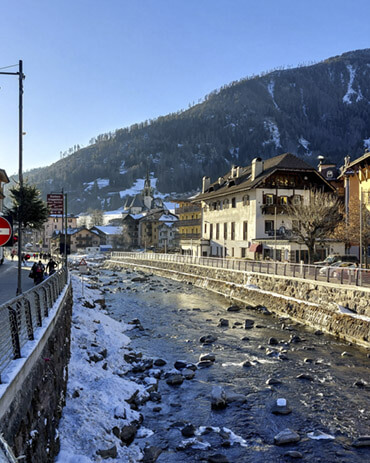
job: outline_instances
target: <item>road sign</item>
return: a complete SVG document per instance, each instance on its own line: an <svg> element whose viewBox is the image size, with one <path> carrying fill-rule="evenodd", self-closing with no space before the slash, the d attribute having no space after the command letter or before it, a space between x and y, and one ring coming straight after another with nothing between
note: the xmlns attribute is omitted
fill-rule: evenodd
<svg viewBox="0 0 370 463"><path fill-rule="evenodd" d="M82 258L78 266L79 267L79 271L82 273L87 273L87 264L85 260L85 259Z"/></svg>
<svg viewBox="0 0 370 463"><path fill-rule="evenodd" d="M63 193L52 193L47 195L47 204L51 214L60 215L62 215L64 210L64 197Z"/></svg>
<svg viewBox="0 0 370 463"><path fill-rule="evenodd" d="M0 217L0 246L2 246L6 244L11 237L12 235L12 229L11 225L7 220L2 217Z"/></svg>

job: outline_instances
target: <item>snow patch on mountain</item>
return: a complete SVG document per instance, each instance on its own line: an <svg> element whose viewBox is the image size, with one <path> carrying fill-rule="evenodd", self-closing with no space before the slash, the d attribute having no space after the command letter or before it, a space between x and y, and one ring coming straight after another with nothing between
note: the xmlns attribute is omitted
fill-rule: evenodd
<svg viewBox="0 0 370 463"><path fill-rule="evenodd" d="M343 102L347 104L352 104L352 99L355 95L356 96L356 100L354 101L358 102L363 99L363 96L360 88L356 92L353 88L353 83L356 75L356 71L354 67L348 63L347 67L349 74L349 79L347 91L343 98Z"/></svg>
<svg viewBox="0 0 370 463"><path fill-rule="evenodd" d="M275 86L275 82L272 80L271 80L268 85L267 88L268 91L271 96L273 102L276 109L280 110L280 109L275 100L274 93Z"/></svg>
<svg viewBox="0 0 370 463"><path fill-rule="evenodd" d="M108 179L103 179L99 178L94 181L90 182L86 182L82 184L85 185L86 185L84 189L85 191L89 191L93 188L95 181L96 181L98 188L101 189L106 187L109 186L110 182L110 180Z"/></svg>
<svg viewBox="0 0 370 463"><path fill-rule="evenodd" d="M264 121L264 126L265 130L269 132L270 138L267 140L263 142L263 147L264 146L271 143L275 144L276 149L277 148L281 148L282 147L280 141L280 135L279 130L276 124L276 123L271 120L266 120L268 121Z"/></svg>
<svg viewBox="0 0 370 463"><path fill-rule="evenodd" d="M301 146L306 150L306 154L309 156L311 156L312 152L309 150L309 146L310 142L303 137L301 136L298 141Z"/></svg>
<svg viewBox="0 0 370 463"><path fill-rule="evenodd" d="M363 140L364 144L364 148L370 151L370 138L366 139Z"/></svg>

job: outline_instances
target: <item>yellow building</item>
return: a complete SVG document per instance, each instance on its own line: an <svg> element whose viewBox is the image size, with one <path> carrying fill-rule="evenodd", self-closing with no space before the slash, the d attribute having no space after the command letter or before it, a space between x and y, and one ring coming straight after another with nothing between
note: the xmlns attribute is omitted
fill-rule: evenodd
<svg viewBox="0 0 370 463"><path fill-rule="evenodd" d="M178 227L178 242L183 254L201 255L200 249L201 227L201 217L202 215L200 203L194 203L190 202L195 198L190 198L177 201L178 206L175 211L179 218Z"/></svg>

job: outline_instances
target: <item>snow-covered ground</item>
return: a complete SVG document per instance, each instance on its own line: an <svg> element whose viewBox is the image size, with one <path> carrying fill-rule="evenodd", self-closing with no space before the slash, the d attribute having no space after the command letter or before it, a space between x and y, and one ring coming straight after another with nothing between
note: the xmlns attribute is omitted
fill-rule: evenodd
<svg viewBox="0 0 370 463"><path fill-rule="evenodd" d="M71 356L68 371L68 383L66 404L59 427L61 449L55 463L86 463L102 461L103 457L96 452L116 448L117 458L108 458L103 461L137 462L141 460L142 453L137 443L132 443L129 447L121 446L121 441L112 431L115 427L120 429L136 420L140 420L140 414L131 408L126 400L133 396L137 390L139 395L147 394L144 387L124 377L128 369L123 355L128 352L129 338L123 333L131 327L110 318L96 301L102 298L99 291L91 289L77 277L73 276L74 306L72 323ZM139 431L143 437L152 433L142 427ZM97 308L86 307L86 300L90 304Z"/></svg>

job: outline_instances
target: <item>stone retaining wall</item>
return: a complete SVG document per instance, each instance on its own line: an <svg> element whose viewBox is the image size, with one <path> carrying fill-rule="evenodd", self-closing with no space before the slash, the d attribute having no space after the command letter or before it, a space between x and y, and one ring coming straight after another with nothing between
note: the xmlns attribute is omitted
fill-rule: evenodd
<svg viewBox="0 0 370 463"><path fill-rule="evenodd" d="M56 314L35 349L25 362L22 368L7 389L0 400L0 432L17 457L24 454L25 458L19 461L30 463L52 463L59 451L59 441L56 434L56 429L58 425L65 399L67 379L67 369L70 353L70 336L72 309L72 287L68 286Z"/></svg>
<svg viewBox="0 0 370 463"><path fill-rule="evenodd" d="M188 264L138 260L121 258L108 261L109 268L126 267L133 267L165 277L190 283L208 290L224 295L236 304L249 304L253 306L264 306L278 315L285 316L311 327L365 347L370 347L370 323L366 320L339 313L335 302L345 306L348 300L348 306L354 308L354 304L350 305L351 297L358 302L356 306L360 313L368 313L369 308L360 301L368 301L370 292L352 288L331 288L321 283L309 283L303 280L257 274L253 274L222 269L211 268Z"/></svg>

